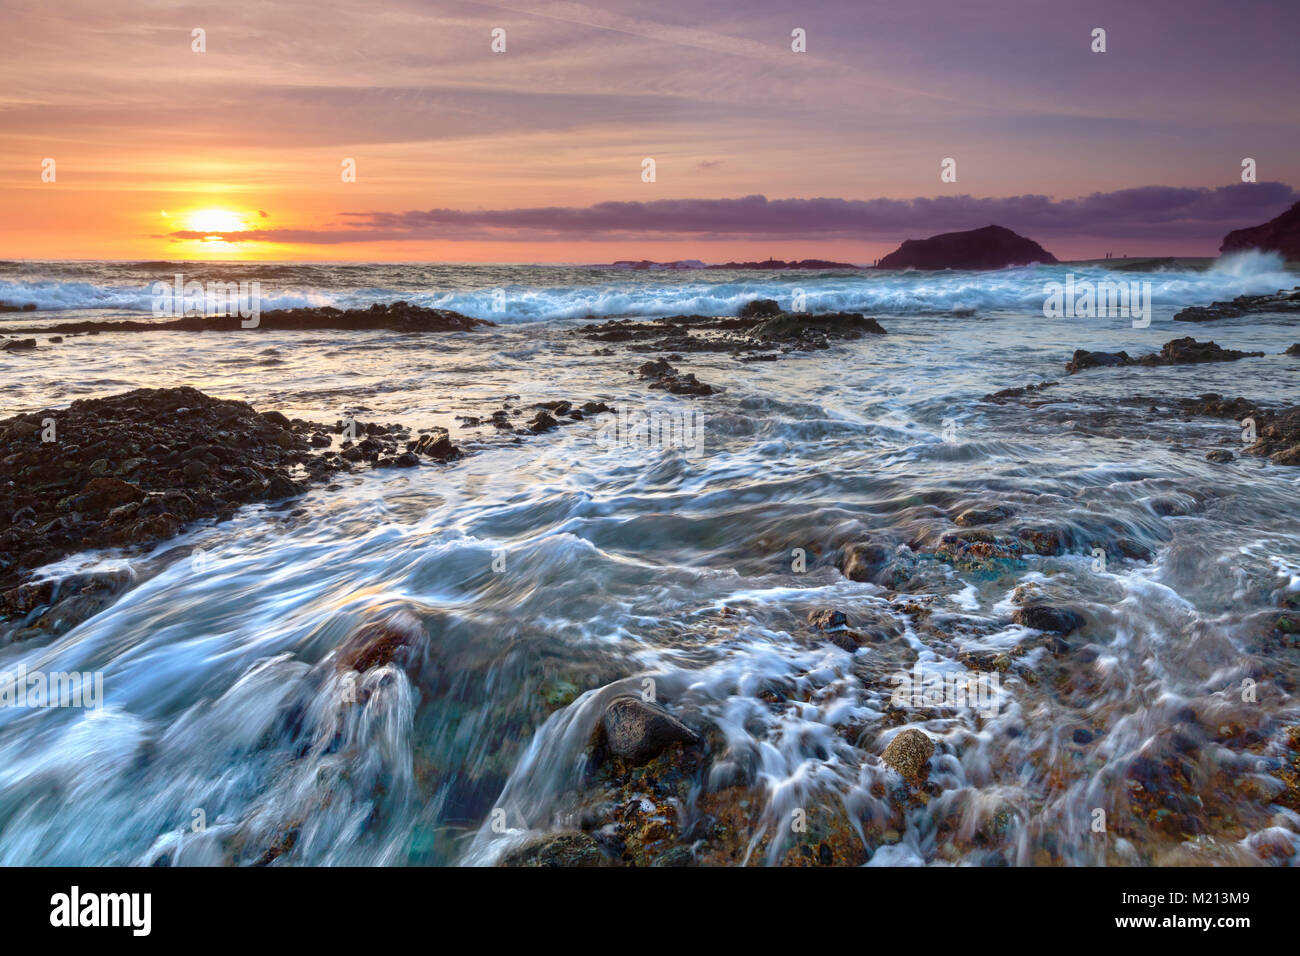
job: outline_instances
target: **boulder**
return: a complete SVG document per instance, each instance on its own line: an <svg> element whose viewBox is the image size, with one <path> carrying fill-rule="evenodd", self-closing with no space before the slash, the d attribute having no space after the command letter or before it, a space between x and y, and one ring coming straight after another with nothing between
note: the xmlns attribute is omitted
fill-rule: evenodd
<svg viewBox="0 0 1300 956"><path fill-rule="evenodd" d="M909 728L901 731L890 741L882 754L882 760L908 780L914 782L920 781L935 750L934 744L927 734L915 729Z"/></svg>
<svg viewBox="0 0 1300 956"><path fill-rule="evenodd" d="M700 736L659 705L644 701L637 697L625 695L614 698L607 707L602 719L602 725L606 746L611 754L633 765L643 764L657 756L667 747L675 742L691 745L699 742Z"/></svg>

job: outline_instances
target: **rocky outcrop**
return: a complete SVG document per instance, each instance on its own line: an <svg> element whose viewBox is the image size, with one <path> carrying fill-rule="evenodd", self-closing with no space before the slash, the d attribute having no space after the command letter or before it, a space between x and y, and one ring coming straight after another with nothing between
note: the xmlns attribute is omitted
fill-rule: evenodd
<svg viewBox="0 0 1300 956"><path fill-rule="evenodd" d="M698 380L694 373L681 373L667 361L663 359L644 363L638 369L639 376L650 381L650 388L663 390L676 395L704 396L713 394L715 390L711 385Z"/></svg>
<svg viewBox="0 0 1300 956"><path fill-rule="evenodd" d="M1220 247L1220 252L1225 254L1250 249L1279 252L1289 261L1300 261L1300 201L1280 215L1262 225L1235 230L1226 235Z"/></svg>
<svg viewBox="0 0 1300 956"><path fill-rule="evenodd" d="M1208 393L1196 399L1182 400L1183 410L1189 414L1232 419L1239 423L1249 419L1254 423L1256 440L1243 449L1243 453L1266 457L1275 465L1300 466L1300 405L1277 409L1260 406L1243 398L1227 399L1214 393Z"/></svg>
<svg viewBox="0 0 1300 956"><path fill-rule="evenodd" d="M1237 317L1250 314L1300 312L1300 285L1292 291L1281 290L1277 293L1261 295L1241 295L1230 301L1216 301L1208 306L1191 306L1176 313L1174 317L1175 321L1196 322L1204 322Z"/></svg>
<svg viewBox="0 0 1300 956"><path fill-rule="evenodd" d="M1077 350L1065 367L1070 374L1091 368L1141 365L1146 367L1229 361L1262 356L1264 352L1246 352L1222 348L1213 342L1200 342L1191 337L1184 337L1166 342L1160 352L1133 358L1123 351L1113 353Z"/></svg>
<svg viewBox="0 0 1300 956"><path fill-rule="evenodd" d="M1072 609L1040 604L1034 604L1017 609L1013 614L1013 623L1037 630L1059 634L1067 635L1082 627L1085 622L1084 616Z"/></svg>
<svg viewBox="0 0 1300 956"><path fill-rule="evenodd" d="M988 270L1036 263L1053 264L1059 261L1037 243L1004 227L990 225L980 229L942 234L921 240L907 240L895 251L881 259L878 267L884 269L911 269L932 270L947 269Z"/></svg>
<svg viewBox="0 0 1300 956"><path fill-rule="evenodd" d="M244 326L246 320L237 315L219 316L188 316L164 322L120 321L89 321L64 323L54 326L8 329L13 334L122 332L178 330L182 331L383 330L413 333L469 331L481 326L495 326L494 322L470 317L450 310L425 308L400 301L388 304L377 303L366 309L342 310L332 307L273 310L260 313L257 326L251 328Z"/></svg>
<svg viewBox="0 0 1300 956"><path fill-rule="evenodd" d="M828 349L832 340L848 340L887 333L876 320L857 313L836 312L826 313L787 312L773 299L756 299L742 305L737 316L682 315L646 320L614 320L584 326L571 332L599 342L626 343L631 351L676 353L695 352L728 352L752 360L778 358L772 351L787 352ZM757 352L769 352L765 355L753 355Z"/></svg>

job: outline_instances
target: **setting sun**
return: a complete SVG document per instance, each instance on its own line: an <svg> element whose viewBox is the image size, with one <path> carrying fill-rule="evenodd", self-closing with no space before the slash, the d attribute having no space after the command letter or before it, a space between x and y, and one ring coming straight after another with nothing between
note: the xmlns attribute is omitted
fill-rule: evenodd
<svg viewBox="0 0 1300 956"><path fill-rule="evenodd" d="M245 230L246 226L238 213L222 209L202 209L189 213L186 217L187 228L196 232L220 234Z"/></svg>

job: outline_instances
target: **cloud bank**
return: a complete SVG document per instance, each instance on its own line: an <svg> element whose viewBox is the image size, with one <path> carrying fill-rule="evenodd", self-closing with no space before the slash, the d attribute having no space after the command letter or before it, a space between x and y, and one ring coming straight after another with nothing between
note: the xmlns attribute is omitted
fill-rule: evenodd
<svg viewBox="0 0 1300 956"><path fill-rule="evenodd" d="M725 239L854 239L899 240L998 224L1034 238L1093 236L1154 239L1217 239L1231 229L1271 219L1300 197L1295 189L1278 181L1207 188L1146 186L1063 200L1032 194L1000 198L978 198L967 195L906 199L851 200L838 198L768 199L760 194L728 199L670 199L639 202L605 202L583 207L551 206L491 210L433 209L423 211L342 213L346 222L319 229L254 229L222 235L226 241L326 244L384 241L494 241ZM214 234L181 230L168 235L176 239L201 239Z"/></svg>

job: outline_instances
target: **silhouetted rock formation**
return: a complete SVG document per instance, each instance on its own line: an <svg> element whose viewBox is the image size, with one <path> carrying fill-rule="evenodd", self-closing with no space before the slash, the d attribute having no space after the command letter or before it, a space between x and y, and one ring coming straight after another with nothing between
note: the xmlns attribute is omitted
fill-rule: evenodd
<svg viewBox="0 0 1300 956"><path fill-rule="evenodd" d="M1251 249L1280 252L1287 260L1300 261L1300 201L1277 217L1261 225L1235 230L1226 235L1220 248L1221 254Z"/></svg>
<svg viewBox="0 0 1300 956"><path fill-rule="evenodd" d="M1059 261L1035 242L1004 227L990 225L980 229L942 234L921 240L906 240L897 250L880 260L879 267L886 269L958 269L981 270L1036 263L1053 264Z"/></svg>

